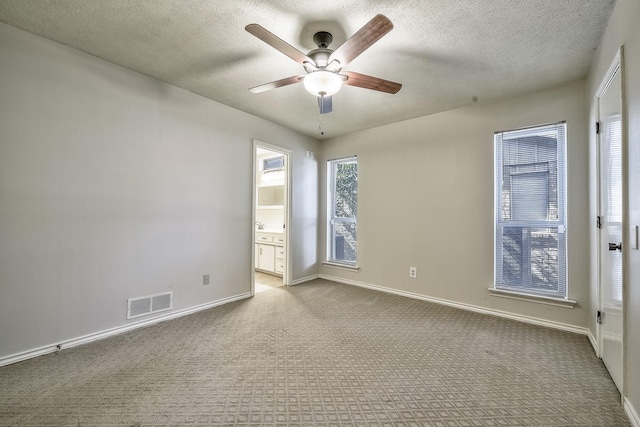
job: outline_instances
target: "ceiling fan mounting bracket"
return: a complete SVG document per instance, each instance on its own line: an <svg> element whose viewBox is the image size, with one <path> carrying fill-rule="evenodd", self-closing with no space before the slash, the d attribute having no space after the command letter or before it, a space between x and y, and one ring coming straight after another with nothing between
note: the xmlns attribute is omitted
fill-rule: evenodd
<svg viewBox="0 0 640 427"><path fill-rule="evenodd" d="M316 45L320 49L327 49L330 44L331 44L333 40L333 35L328 32L324 31L320 31L316 33L315 33L313 37L313 40Z"/></svg>

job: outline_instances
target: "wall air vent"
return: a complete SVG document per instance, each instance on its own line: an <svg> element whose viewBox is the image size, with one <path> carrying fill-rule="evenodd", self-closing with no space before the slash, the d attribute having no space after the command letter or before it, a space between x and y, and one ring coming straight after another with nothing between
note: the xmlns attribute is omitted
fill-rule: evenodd
<svg viewBox="0 0 640 427"><path fill-rule="evenodd" d="M165 292L167 293L156 294L147 296L128 299L127 319L129 319L154 313L172 309L173 299L173 292Z"/></svg>

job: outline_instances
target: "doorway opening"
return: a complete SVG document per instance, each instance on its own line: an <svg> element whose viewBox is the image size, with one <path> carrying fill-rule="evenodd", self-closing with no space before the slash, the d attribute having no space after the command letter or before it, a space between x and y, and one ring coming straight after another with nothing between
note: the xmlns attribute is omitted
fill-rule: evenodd
<svg viewBox="0 0 640 427"><path fill-rule="evenodd" d="M254 254L251 268L252 290L252 295L289 284L290 270L289 236L288 227L290 220L290 163L291 151L283 148L260 141L254 140L254 159L253 170L254 174L253 209L253 232Z"/></svg>

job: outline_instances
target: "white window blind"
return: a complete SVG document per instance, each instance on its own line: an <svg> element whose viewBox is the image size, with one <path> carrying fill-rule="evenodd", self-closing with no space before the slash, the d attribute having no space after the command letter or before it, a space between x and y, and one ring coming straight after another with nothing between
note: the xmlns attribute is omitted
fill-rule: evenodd
<svg viewBox="0 0 640 427"><path fill-rule="evenodd" d="M602 185L606 188L607 197L604 218L609 236L622 236L622 201L623 197L622 188L622 124L620 116L614 116L602 121L606 148L601 160L607 163L608 175L604 176ZM609 280L608 293L603 296L607 304L620 304L622 300L622 254L618 252L608 253L610 274Z"/></svg>
<svg viewBox="0 0 640 427"><path fill-rule="evenodd" d="M496 133L494 138L495 146L495 284L495 289L512 291L524 294L567 298L566 275L565 168L566 127L564 123Z"/></svg>

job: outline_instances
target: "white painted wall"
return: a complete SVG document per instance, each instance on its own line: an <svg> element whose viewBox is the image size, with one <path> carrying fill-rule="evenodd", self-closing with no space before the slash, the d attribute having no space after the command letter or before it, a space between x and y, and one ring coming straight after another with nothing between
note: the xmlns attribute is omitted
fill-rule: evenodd
<svg viewBox="0 0 640 427"><path fill-rule="evenodd" d="M640 18L640 2L636 0L618 0L608 26L593 60L587 87L590 118L590 130L595 121L597 110L595 99L596 92L620 46L624 45L624 61L623 102L627 110L627 123L626 130L628 142L628 215L630 225L640 225L640 30L637 22ZM628 272L625 284L625 354L624 395L626 399L627 410L635 413L635 423L640 426L640 418L637 418L640 407L640 333L640 250L627 250ZM591 151L589 155L591 192L591 218L595 217L597 211L595 162L596 157L595 144L596 137L592 129L589 135ZM590 284L591 293L590 312L594 313L597 308L597 279L594 268L592 268ZM595 261L597 239L596 230L591 228L592 255ZM594 316L589 316L589 328L595 335L596 327ZM631 240L626 238L627 249Z"/></svg>
<svg viewBox="0 0 640 427"><path fill-rule="evenodd" d="M126 325L126 298L173 290L175 311L249 292L252 248L252 138L293 149L292 173L296 186L293 192L293 280L317 273L317 161L305 158L305 150L318 151L318 141L269 122L0 23L0 359L81 336ZM202 274L211 274L211 286L202 286Z"/></svg>
<svg viewBox="0 0 640 427"><path fill-rule="evenodd" d="M324 192L326 167L323 160L357 155L359 171L358 251L359 273L320 266L321 274L411 293L568 325L582 329L586 328L589 303L588 200L588 147L585 81L577 82L521 97L449 111L331 139L324 143L320 182ZM565 120L568 128L568 278L569 298L577 300L579 305L571 309L489 296L488 288L493 284L494 163L493 132ZM408 278L409 266L418 267L417 279ZM322 197L322 226L324 231L325 201ZM325 255L325 243L322 239L319 254Z"/></svg>

